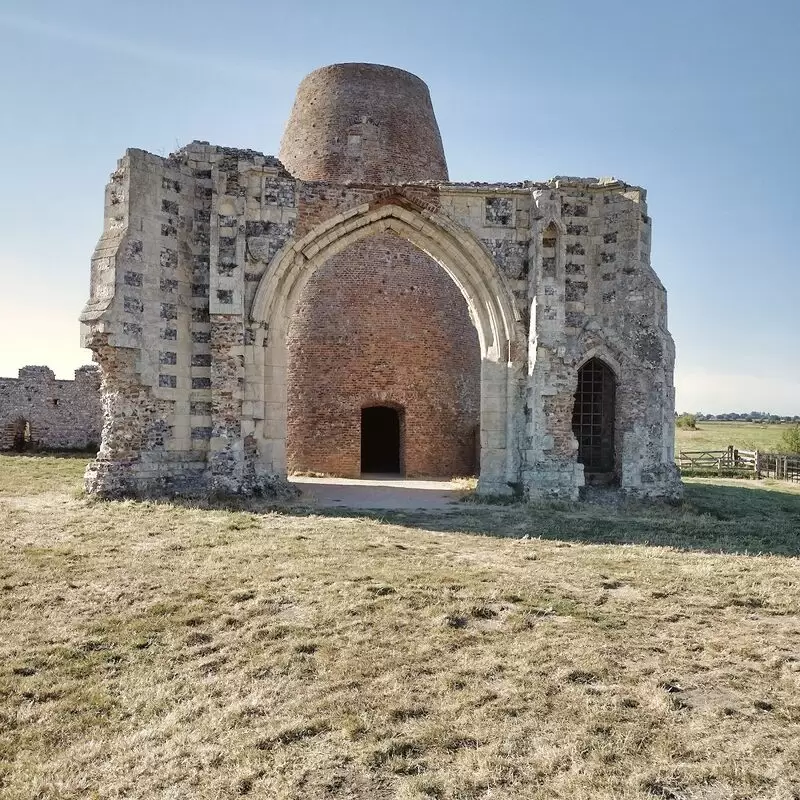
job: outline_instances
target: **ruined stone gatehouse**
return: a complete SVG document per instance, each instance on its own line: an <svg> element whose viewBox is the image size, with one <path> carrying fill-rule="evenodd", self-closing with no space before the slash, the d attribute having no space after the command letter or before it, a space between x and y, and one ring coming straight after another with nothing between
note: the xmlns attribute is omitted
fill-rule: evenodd
<svg viewBox="0 0 800 800"><path fill-rule="evenodd" d="M0 450L51 449L95 449L100 442L102 419L100 396L100 371L94 364L75 369L74 380L57 380L52 370L45 366L27 366L18 370L18 378L0 378Z"/></svg>
<svg viewBox="0 0 800 800"><path fill-rule="evenodd" d="M86 473L87 490L105 495L213 491L249 493L277 485L292 470L355 476L373 471L436 477L478 473L481 492L522 491L528 498L575 498L586 483L602 483L644 496L676 496L681 487L673 459L673 344L667 328L666 293L650 265L650 223L643 189L615 179L573 178L488 184L451 182L427 86L418 78L400 69L368 64L338 64L315 71L301 82L277 157L196 141L166 158L130 149L121 160L106 190L104 231L92 260L90 300L81 317L83 341L102 368L105 423L100 453Z"/></svg>

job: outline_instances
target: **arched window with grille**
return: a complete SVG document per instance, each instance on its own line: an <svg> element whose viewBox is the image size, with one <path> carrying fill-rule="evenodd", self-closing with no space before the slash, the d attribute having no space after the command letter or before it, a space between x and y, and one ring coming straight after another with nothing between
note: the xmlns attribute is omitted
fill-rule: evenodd
<svg viewBox="0 0 800 800"><path fill-rule="evenodd" d="M603 484L613 482L616 470L615 445L615 407L616 381L612 369L599 358L591 358L579 368L573 415L573 431L578 443L578 461L583 464L587 484Z"/></svg>

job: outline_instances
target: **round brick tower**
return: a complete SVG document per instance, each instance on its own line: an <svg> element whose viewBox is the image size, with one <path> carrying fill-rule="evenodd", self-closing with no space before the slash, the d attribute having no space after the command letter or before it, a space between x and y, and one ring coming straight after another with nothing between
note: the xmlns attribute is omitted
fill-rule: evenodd
<svg viewBox="0 0 800 800"><path fill-rule="evenodd" d="M308 181L355 182L385 184L408 181L448 180L448 173L440 135L427 86L419 77L400 69L374 64L346 63L327 66L310 73L300 84L281 144L279 158L293 176Z"/></svg>
<svg viewBox="0 0 800 800"><path fill-rule="evenodd" d="M475 474L478 460L477 439L480 399L480 354L477 333L470 320L467 303L449 276L433 259L399 236L386 232L364 238L329 259L307 282L289 325L287 462L290 472L312 471L348 476L374 472L399 473L410 476L446 476ZM427 86L418 77L396 68L366 64L339 64L316 70L302 81L282 141L280 157L287 169L302 181L319 181L304 188L297 236L336 213L362 203L374 189L346 189L344 183L389 185L402 182L447 181L447 166ZM427 188L426 204L436 203L436 191Z"/></svg>

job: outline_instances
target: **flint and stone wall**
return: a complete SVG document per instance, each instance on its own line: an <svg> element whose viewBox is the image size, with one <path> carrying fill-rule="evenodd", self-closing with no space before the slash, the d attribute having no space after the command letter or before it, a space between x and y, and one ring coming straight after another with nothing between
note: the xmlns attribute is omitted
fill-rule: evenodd
<svg viewBox="0 0 800 800"><path fill-rule="evenodd" d="M26 446L44 449L89 449L99 444L101 435L100 374L96 366L88 365L75 370L75 380L57 380L52 370L45 366L28 366L18 370L18 378L0 378L0 450L10 450L20 445L28 426Z"/></svg>
<svg viewBox="0 0 800 800"><path fill-rule="evenodd" d="M103 373L104 432L98 458L87 473L87 489L105 494L178 492L193 493L209 488L250 492L262 485L245 466L244 403L246 318L245 307L261 274L249 268L270 257L293 233L296 214L296 184L276 159L248 151L210 146L198 141L166 159L138 150L128 150L107 186L104 231L92 258L91 297L81 317L83 342L93 350Z"/></svg>
<svg viewBox="0 0 800 800"><path fill-rule="evenodd" d="M531 497L575 497L584 479L570 422L578 368L589 356L599 356L614 370L617 381L617 463L620 488L632 493L662 496L680 492L672 451L674 350L666 325L666 293L649 264L650 226L643 190L617 181L558 179L542 183L492 184L427 183L394 187L303 182L292 178L274 157L195 142L167 159L132 149L123 157L107 191L105 230L92 261L92 297L82 316L84 344L92 349L103 370L105 429L99 455L87 474L87 488L105 494L215 490L247 492L279 485L287 467L279 437L265 433L285 427L285 366L265 355L269 343L288 335L254 314L253 299L264 272L311 231L331 229L324 242L365 215L378 218L382 204L404 205L408 219L445 223L495 264L493 277L516 311L516 329L508 345L506 378L485 379L494 366L483 352L482 451L487 450L489 430L495 429L507 455L505 480L496 477L489 486L495 491L516 483ZM495 402L492 386L508 395Z"/></svg>
<svg viewBox="0 0 800 800"><path fill-rule="evenodd" d="M104 425L101 449L86 475L87 490L105 495L213 491L244 493L280 490L289 467L354 474L358 465L355 411L365 402L382 401L406 407L405 451L407 472L465 472L467 430L473 430L479 381L480 491L522 491L527 497L576 497L585 480L571 421L578 370L589 358L599 358L613 370L616 381L614 482L626 493L675 497L681 488L673 458L673 344L667 329L665 291L649 264L650 226L643 190L616 180L566 178L509 184L450 184L439 131L426 85L408 72L380 65L339 64L317 70L302 81L281 145L280 158L196 141L167 158L129 149L107 187L104 231L92 261L91 297L81 317L83 341L102 368Z"/></svg>

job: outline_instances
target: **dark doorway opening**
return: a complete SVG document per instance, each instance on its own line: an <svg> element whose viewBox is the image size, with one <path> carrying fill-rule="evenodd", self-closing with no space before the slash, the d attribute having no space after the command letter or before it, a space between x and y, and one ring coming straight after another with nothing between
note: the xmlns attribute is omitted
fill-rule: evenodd
<svg viewBox="0 0 800 800"><path fill-rule="evenodd" d="M385 406L374 406L361 409L361 473L401 474L401 414L397 409Z"/></svg>
<svg viewBox="0 0 800 800"><path fill-rule="evenodd" d="M15 421L12 425L13 449L20 452L30 449L32 443L31 436L31 428L29 422L21 418Z"/></svg>
<svg viewBox="0 0 800 800"><path fill-rule="evenodd" d="M592 358L579 369L573 414L573 430L578 443L578 461L584 465L584 472L587 485L601 485L615 482L615 379L612 370L600 359Z"/></svg>

